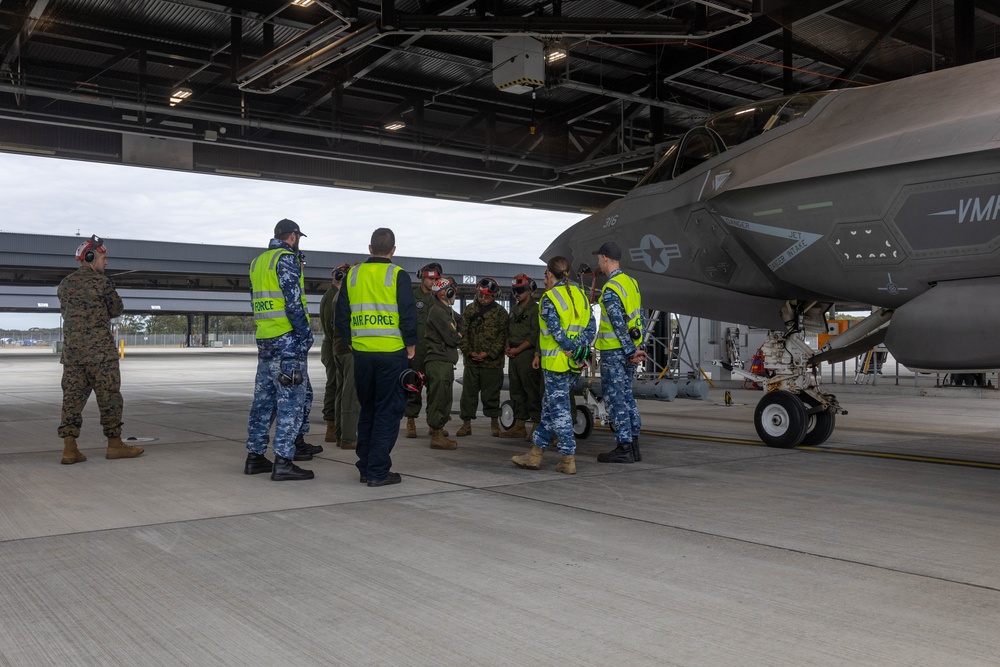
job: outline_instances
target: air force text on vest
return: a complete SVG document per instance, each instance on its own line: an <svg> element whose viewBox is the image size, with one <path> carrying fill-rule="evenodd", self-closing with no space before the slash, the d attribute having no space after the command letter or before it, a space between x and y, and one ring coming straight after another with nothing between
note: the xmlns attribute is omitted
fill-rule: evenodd
<svg viewBox="0 0 1000 667"><path fill-rule="evenodd" d="M269 300L253 300L253 308L254 312L274 311L274 300L267 299Z"/></svg>
<svg viewBox="0 0 1000 667"><path fill-rule="evenodd" d="M396 316L393 314L378 314L358 313L351 316L351 326L357 328L376 326L380 326L397 328Z"/></svg>

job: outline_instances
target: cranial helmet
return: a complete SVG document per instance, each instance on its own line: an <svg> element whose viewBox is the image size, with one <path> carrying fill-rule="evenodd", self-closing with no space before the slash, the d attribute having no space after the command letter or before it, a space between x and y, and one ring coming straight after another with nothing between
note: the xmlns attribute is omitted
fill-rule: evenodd
<svg viewBox="0 0 1000 667"><path fill-rule="evenodd" d="M77 248L75 256L77 261L87 262L88 263L93 262L96 257L95 252L106 253L106 249L103 240L96 235L93 235L85 241Z"/></svg>
<svg viewBox="0 0 1000 667"><path fill-rule="evenodd" d="M426 265L417 271L417 277L421 279L428 278L435 280L441 278L443 270L441 264L436 262L433 262Z"/></svg>
<svg viewBox="0 0 1000 667"><path fill-rule="evenodd" d="M492 295L494 296L499 293L499 284L495 279L486 277L480 280L477 286L478 292L482 294Z"/></svg>
<svg viewBox="0 0 1000 667"><path fill-rule="evenodd" d="M431 287L431 291L436 295L442 294L449 299L455 296L456 292L452 279L448 278L440 278L435 281Z"/></svg>
<svg viewBox="0 0 1000 667"><path fill-rule="evenodd" d="M334 270L332 275L334 280L340 282L345 278L347 273L351 267L348 263L344 263L337 266Z"/></svg>
<svg viewBox="0 0 1000 667"><path fill-rule="evenodd" d="M520 294L526 290L534 292L537 288L535 281L525 274L517 274L512 281L512 289L515 294Z"/></svg>

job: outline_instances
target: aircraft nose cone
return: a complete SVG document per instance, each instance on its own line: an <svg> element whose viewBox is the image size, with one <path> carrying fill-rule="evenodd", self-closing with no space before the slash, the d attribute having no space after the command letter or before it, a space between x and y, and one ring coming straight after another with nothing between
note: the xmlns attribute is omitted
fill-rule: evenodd
<svg viewBox="0 0 1000 667"><path fill-rule="evenodd" d="M543 262L547 262L552 258L558 256L566 257L570 261L570 266L576 269L577 267L572 245L575 226L566 230L551 242L540 258Z"/></svg>

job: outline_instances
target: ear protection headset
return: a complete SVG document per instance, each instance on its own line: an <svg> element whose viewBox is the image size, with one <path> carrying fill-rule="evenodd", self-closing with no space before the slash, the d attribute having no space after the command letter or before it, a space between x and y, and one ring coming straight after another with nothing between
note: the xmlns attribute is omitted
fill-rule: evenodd
<svg viewBox="0 0 1000 667"><path fill-rule="evenodd" d="M444 294L445 298L450 299L456 295L456 289L450 279L446 278L440 278L434 282L431 288L432 292L438 295Z"/></svg>
<svg viewBox="0 0 1000 667"><path fill-rule="evenodd" d="M434 262L426 265L417 271L416 276L417 274L418 279L429 278L435 280L440 279L443 271L441 264Z"/></svg>
<svg viewBox="0 0 1000 667"><path fill-rule="evenodd" d="M424 374L411 368L408 368L400 374L399 379L400 386L407 392L414 393L419 393L426 384L426 378Z"/></svg>
<svg viewBox="0 0 1000 667"><path fill-rule="evenodd" d="M499 284L492 278L484 278L479 281L477 288L480 293L496 296L499 292Z"/></svg>
<svg viewBox="0 0 1000 667"><path fill-rule="evenodd" d="M346 276L350 268L350 265L346 263L336 266L333 272L333 279L338 282L342 282Z"/></svg>
<svg viewBox="0 0 1000 667"><path fill-rule="evenodd" d="M75 258L79 261L90 263L94 261L96 257L96 252L106 252L103 243L103 239L96 235L92 235L89 239L85 241L77 248Z"/></svg>
<svg viewBox="0 0 1000 667"><path fill-rule="evenodd" d="M295 368L289 373L282 368L279 373L277 380L281 385L286 387L291 386L296 386L301 385L304 379L302 371L298 367L297 362Z"/></svg>
<svg viewBox="0 0 1000 667"><path fill-rule="evenodd" d="M525 274L517 274L512 281L512 291L516 294L520 294L526 289L529 291L533 292L538 288L534 280Z"/></svg>

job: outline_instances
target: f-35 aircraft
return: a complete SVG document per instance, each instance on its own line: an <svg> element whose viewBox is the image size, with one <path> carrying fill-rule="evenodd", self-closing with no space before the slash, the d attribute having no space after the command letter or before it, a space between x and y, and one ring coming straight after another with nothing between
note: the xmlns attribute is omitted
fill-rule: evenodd
<svg viewBox="0 0 1000 667"><path fill-rule="evenodd" d="M766 445L784 447L822 443L833 433L836 414L845 413L833 395L821 389L817 369L823 361L840 361L883 342L899 362L914 370L976 371L1000 367L1000 90L1000 60L992 60L869 87L801 94L750 104L716 115L678 140L628 195L567 230L550 245L542 259L563 254L584 272L597 263L592 253L606 240L615 239L623 249L622 268L639 281L646 307L771 329L763 349L768 376L754 377L767 390L755 411L755 428ZM872 304L875 313L815 352L804 343L803 333L826 330L826 317L836 302Z"/></svg>

